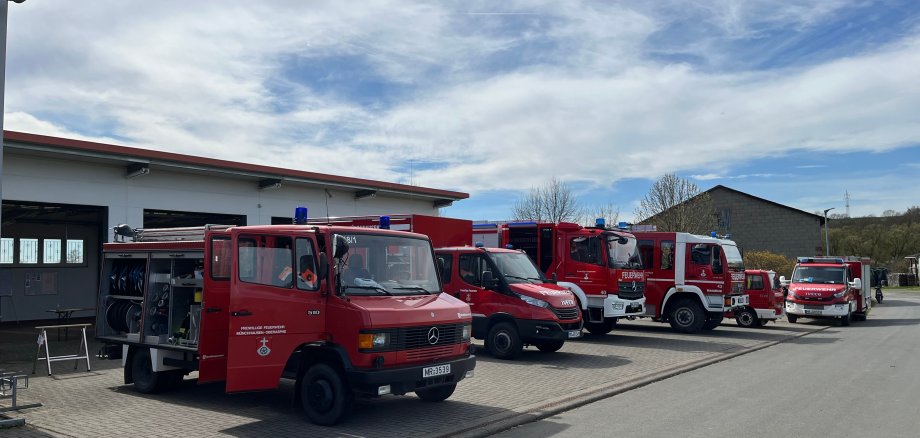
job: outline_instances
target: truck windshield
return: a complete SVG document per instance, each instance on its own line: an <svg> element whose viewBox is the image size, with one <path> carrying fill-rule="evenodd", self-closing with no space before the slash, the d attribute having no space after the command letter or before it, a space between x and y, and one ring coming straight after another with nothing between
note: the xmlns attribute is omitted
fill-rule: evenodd
<svg viewBox="0 0 920 438"><path fill-rule="evenodd" d="M638 248L637 240L633 237L623 236L612 234L607 234L608 258L608 267L619 269L641 269L643 268ZM625 238L626 243L619 243Z"/></svg>
<svg viewBox="0 0 920 438"><path fill-rule="evenodd" d="M726 259L729 269L734 270L743 270L745 269L742 258L737 246L733 245L723 244L722 246Z"/></svg>
<svg viewBox="0 0 920 438"><path fill-rule="evenodd" d="M799 283L834 284L845 284L845 270L842 268L820 267L809 267L799 266L794 269L792 283Z"/></svg>
<svg viewBox="0 0 920 438"><path fill-rule="evenodd" d="M343 293L350 295L411 295L440 293L440 287L434 262L432 248L428 240L409 237L355 233L342 235L349 244L349 252L344 258L345 262L340 275Z"/></svg>
<svg viewBox="0 0 920 438"><path fill-rule="evenodd" d="M498 252L489 254L501 275L503 275L508 283L540 283L545 282L543 277L530 258L525 253L509 252Z"/></svg>

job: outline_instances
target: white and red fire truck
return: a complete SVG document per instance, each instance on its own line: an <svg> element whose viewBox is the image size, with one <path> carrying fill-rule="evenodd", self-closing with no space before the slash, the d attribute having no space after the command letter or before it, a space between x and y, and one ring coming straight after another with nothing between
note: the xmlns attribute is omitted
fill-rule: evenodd
<svg viewBox="0 0 920 438"><path fill-rule="evenodd" d="M745 277L742 257L734 241L714 236L705 236L679 232L658 232L634 231L646 273L646 311L642 316L650 317L656 321L669 322L674 330L683 333L697 333L703 330L712 330L720 324L726 311L748 305L748 297L743 293Z"/></svg>
<svg viewBox="0 0 920 438"><path fill-rule="evenodd" d="M174 387L191 371L198 371L198 383L224 381L227 393L275 389L282 377L295 380L296 399L313 423L333 425L346 415L355 397L413 393L425 401L441 401L451 396L460 380L473 374L475 359L470 350L471 318L469 305L441 291L432 245L425 235L398 231L349 227L296 225L221 226L135 231L119 225L116 234L133 236L135 240L104 244L103 280L98 296L97 338L112 347L105 349L109 358L122 357L125 381L146 394ZM305 209L295 223L306 224Z"/></svg>
<svg viewBox="0 0 920 438"><path fill-rule="evenodd" d="M847 257L799 257L790 281L780 277L782 285L789 287L784 306L789 323L795 323L799 317L826 318L836 319L845 327L853 320L865 320L871 307L870 258L849 256Z"/></svg>
<svg viewBox="0 0 920 438"><path fill-rule="evenodd" d="M526 254L519 250L465 246L459 247L436 248L436 253L439 260L444 291L454 295L470 305L473 316L473 337L485 340L485 346L495 358L512 359L518 356L525 345L532 345L544 352L554 352L560 349L566 340L580 337L582 327L581 316L575 297L571 291L547 280Z"/></svg>
<svg viewBox="0 0 920 438"><path fill-rule="evenodd" d="M726 312L725 317L735 319L737 324L742 327L757 327L776 320L784 315L784 291L774 271L747 269L745 273L745 293L748 297L749 304Z"/></svg>
<svg viewBox="0 0 920 438"><path fill-rule="evenodd" d="M605 227L603 220L599 220L595 227L586 227L573 223L512 222L500 225L500 245L524 251L547 277L557 280L559 285L570 289L575 295L582 313L583 325L591 334L607 334L620 318L643 314L645 301L645 277L637 249L635 236L626 231Z"/></svg>

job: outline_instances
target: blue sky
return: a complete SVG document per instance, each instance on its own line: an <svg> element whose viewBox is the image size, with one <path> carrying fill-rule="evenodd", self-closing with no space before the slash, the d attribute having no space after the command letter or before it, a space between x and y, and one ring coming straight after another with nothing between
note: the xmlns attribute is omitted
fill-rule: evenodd
<svg viewBox="0 0 920 438"><path fill-rule="evenodd" d="M586 208L613 205L627 221L655 179L672 171L705 189L720 184L810 212L832 207L844 212L844 194L849 191L852 216L876 214L920 204L917 188L920 165L920 2L850 0L597 2L593 1L417 2L378 0L357 3L284 1L181 2L32 0L9 7L5 129L469 192L471 197L441 211L445 215L474 219L508 220L511 206L522 195L554 178L568 183Z"/></svg>

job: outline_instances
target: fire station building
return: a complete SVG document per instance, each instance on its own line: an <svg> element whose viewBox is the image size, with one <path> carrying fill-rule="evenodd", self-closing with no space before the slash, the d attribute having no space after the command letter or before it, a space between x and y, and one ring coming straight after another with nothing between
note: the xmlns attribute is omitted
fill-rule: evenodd
<svg viewBox="0 0 920 438"><path fill-rule="evenodd" d="M4 133L2 188L2 224L0 242L0 322L57 318L58 308L86 309L73 317L93 315L99 278L102 243L114 240L113 227L123 223L136 228L184 227L211 224L251 225L292 223L295 206L307 206L310 217L400 214L438 215L439 209L469 196L465 193L222 160L62 138L8 131Z"/></svg>

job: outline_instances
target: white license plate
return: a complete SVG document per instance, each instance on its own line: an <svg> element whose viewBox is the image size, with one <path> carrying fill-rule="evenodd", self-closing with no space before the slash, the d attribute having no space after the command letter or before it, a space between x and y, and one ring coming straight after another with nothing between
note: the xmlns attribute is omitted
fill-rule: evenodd
<svg viewBox="0 0 920 438"><path fill-rule="evenodd" d="M444 375L451 373L451 367L449 363L445 365L441 365L423 368L422 373L422 377L426 378Z"/></svg>
<svg viewBox="0 0 920 438"><path fill-rule="evenodd" d="M568 333L568 338L577 338L581 336L581 330L569 330Z"/></svg>
<svg viewBox="0 0 920 438"><path fill-rule="evenodd" d="M811 310L805 309L804 312L806 314L814 314L819 315L823 312L820 310Z"/></svg>

